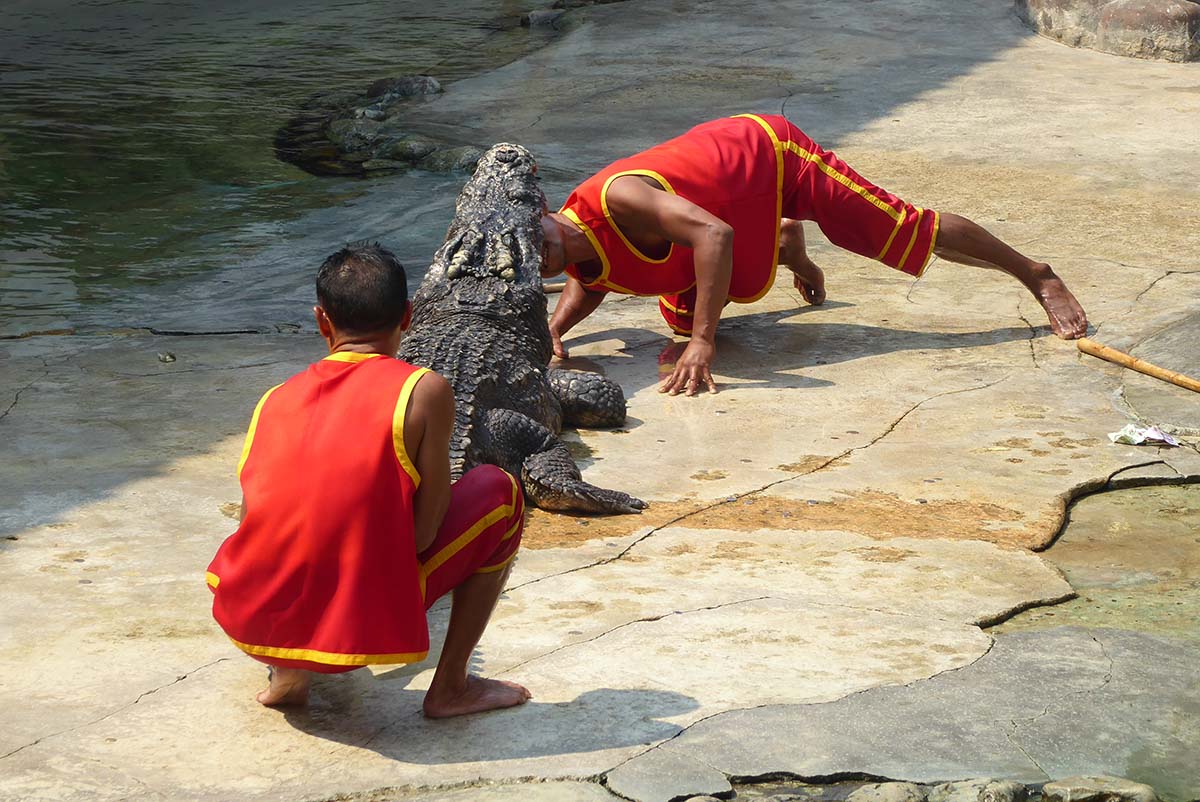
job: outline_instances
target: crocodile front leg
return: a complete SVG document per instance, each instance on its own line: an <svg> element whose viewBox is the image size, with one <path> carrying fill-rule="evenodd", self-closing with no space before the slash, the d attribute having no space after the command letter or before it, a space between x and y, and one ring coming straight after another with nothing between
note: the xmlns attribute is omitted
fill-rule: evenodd
<svg viewBox="0 0 1200 802"><path fill-rule="evenodd" d="M524 414L513 410L500 409L487 412L485 429L488 433L488 450L495 463L511 471L518 465L525 494L539 507L549 510L599 513L635 513L647 507L645 502L622 492L597 487L584 481L567 447L551 430Z"/></svg>
<svg viewBox="0 0 1200 802"><path fill-rule="evenodd" d="M551 391L558 399L562 407L564 425L591 428L608 428L622 425L626 418L626 400L619 384L599 373L553 368L548 368L546 375Z"/></svg>

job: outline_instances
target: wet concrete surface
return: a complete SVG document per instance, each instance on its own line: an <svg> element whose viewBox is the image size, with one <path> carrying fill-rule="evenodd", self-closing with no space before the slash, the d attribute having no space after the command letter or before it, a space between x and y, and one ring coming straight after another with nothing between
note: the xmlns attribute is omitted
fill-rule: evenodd
<svg viewBox="0 0 1200 802"><path fill-rule="evenodd" d="M1073 506L1064 532L1042 558L1062 571L1079 596L1056 606L1032 609L990 630L996 635L1066 626L1099 627L1131 630L1200 643L1200 486L1139 488L1102 493L1081 499Z"/></svg>

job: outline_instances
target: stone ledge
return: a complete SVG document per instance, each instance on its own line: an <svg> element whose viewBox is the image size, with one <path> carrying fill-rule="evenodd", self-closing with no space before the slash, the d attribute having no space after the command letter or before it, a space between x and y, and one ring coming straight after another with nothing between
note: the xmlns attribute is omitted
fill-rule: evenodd
<svg viewBox="0 0 1200 802"><path fill-rule="evenodd" d="M1200 4L1191 0L1013 0L1017 14L1038 33L1074 47L1084 47L1122 56L1179 62L1200 60Z"/></svg>

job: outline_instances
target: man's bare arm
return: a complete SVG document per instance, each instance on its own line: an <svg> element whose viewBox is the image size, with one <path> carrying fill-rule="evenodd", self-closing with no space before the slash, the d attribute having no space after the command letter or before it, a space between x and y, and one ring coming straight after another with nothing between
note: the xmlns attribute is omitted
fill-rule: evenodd
<svg viewBox="0 0 1200 802"><path fill-rule="evenodd" d="M588 290L574 277L568 276L566 283L556 305L549 324L554 352L557 357L566 358L570 355L563 345L561 338L573 327L592 313L604 299L606 293Z"/></svg>
<svg viewBox="0 0 1200 802"><path fill-rule="evenodd" d="M612 181L607 198L615 222L629 233L659 237L692 249L696 276L697 303L694 311L692 340L660 388L662 392L695 394L702 384L711 392L717 392L711 373L711 365L715 357L715 336L721 312L728 298L732 269L733 230L729 225L697 205L674 194L655 189L633 175Z"/></svg>
<svg viewBox="0 0 1200 802"><path fill-rule="evenodd" d="M450 477L449 448L455 413L453 390L447 381L436 373L430 372L418 379L405 414L404 431L405 447L419 473L421 481L414 495L414 528L417 553L421 553L433 543L448 508L451 482Z"/></svg>

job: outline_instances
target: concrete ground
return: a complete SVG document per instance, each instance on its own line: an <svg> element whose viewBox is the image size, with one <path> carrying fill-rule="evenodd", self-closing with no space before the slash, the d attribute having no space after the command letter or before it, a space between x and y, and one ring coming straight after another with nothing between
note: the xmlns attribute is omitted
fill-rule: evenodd
<svg viewBox="0 0 1200 802"><path fill-rule="evenodd" d="M827 269L830 302L807 308L785 280L757 305L729 308L718 342L719 395L685 399L654 392L661 369L678 351L649 299L610 300L570 338L574 362L615 376L631 400L625 429L571 434L587 479L652 501L644 515L595 519L531 513L524 551L476 660L478 670L527 683L536 698L523 708L451 721L426 722L418 711L430 664L355 672L319 681L307 711L265 710L252 700L266 672L234 649L211 621L202 570L233 523L239 493L233 472L247 418L259 394L320 354L309 332L163 338L139 331L4 340L0 368L2 443L0 666L0 798L25 800L608 799L662 800L731 790L730 782L761 776L867 775L925 782L991 775L1033 782L1090 771L1150 782L1169 800L1200 799L1196 630L1168 615L1167 592L1194 611L1198 489L1122 490L1176 495L1095 514L1108 551L1052 545L1076 496L1111 488L1200 482L1200 408L1194 395L1096 361L1050 335L1038 305L1007 277L936 262L919 282L827 246L812 229L814 258ZM568 31L546 50L448 90L421 109L428 126L467 126L474 141L519 140L537 154L548 176L572 177L714 115L781 111L872 179L919 204L967 214L1029 253L1053 262L1086 307L1098 340L1195 375L1200 282L1200 65L1141 62L1063 47L1026 31L1003 0L878 0L848 18L838 1L668 4L636 0L572 12ZM1177 449L1112 445L1105 435L1137 417L1176 430L1186 443ZM1053 617L1044 608L994 630L990 624L1122 581L1127 601ZM436 640L448 612L442 603L431 614ZM514 101L544 96L539 113ZM1120 553L1100 566L1088 554Z"/></svg>

